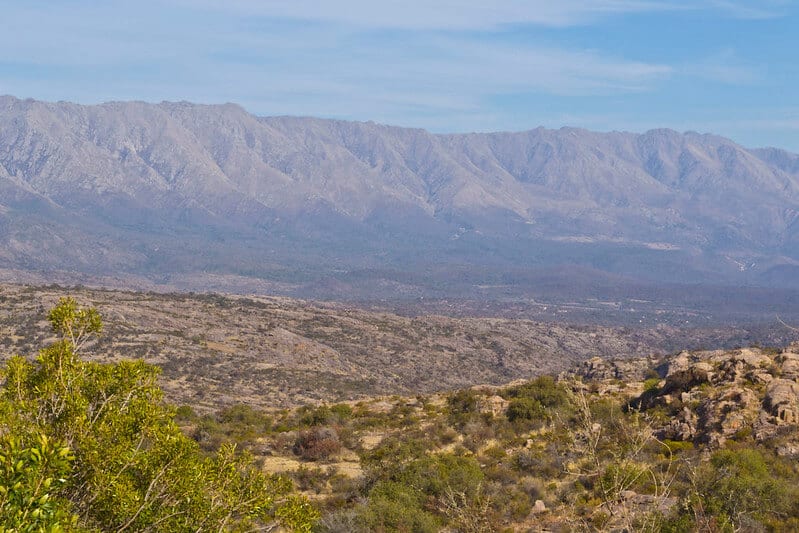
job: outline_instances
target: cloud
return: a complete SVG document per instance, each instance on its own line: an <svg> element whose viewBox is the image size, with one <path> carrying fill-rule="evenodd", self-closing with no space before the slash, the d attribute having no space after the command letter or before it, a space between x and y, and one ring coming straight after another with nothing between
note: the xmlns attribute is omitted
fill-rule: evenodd
<svg viewBox="0 0 799 533"><path fill-rule="evenodd" d="M555 2L548 0L496 0L492 2L481 0L439 0L435 1L417 0L349 0L332 2L328 0L280 0L264 2L256 0L228 0L221 9L218 2L199 0L173 0L187 7L229 12L233 11L249 16L323 21L360 27L424 30L436 29L459 30L495 29L505 25L539 25L559 27L585 24L613 14L659 10L685 9L679 2L636 0L562 0Z"/></svg>
<svg viewBox="0 0 799 533"><path fill-rule="evenodd" d="M780 116L769 117L754 119L732 121L729 123L739 129L749 129L783 131L799 131L799 111L795 110L787 112L781 113Z"/></svg>
<svg viewBox="0 0 799 533"><path fill-rule="evenodd" d="M730 85L758 84L762 76L759 67L740 60L731 50L708 55L702 42L682 43L691 57L705 58L689 64L677 59L649 59L653 43L633 42L613 53L602 50L602 24L615 16L614 32L633 24L654 23L661 13L677 11L705 20L709 12L714 17L755 17L754 9L777 14L784 7L777 2L684 1L680 0L496 0L385 1L273 0L269 1L143 0L139 2L68 0L58 3L30 0L4 9L4 32L0 32L0 91L23 97L93 103L111 100L190 100L204 103L237 102L256 114L312 115L367 120L424 127L440 131L523 129L545 121L553 127L568 110L578 126L581 113L609 114L584 123L608 130L625 125L621 111L638 105L625 119L646 121L660 112L658 125L673 112L676 117L689 115L665 100L668 89L707 80ZM623 20L626 13L649 17ZM599 28L563 28L595 24Z"/></svg>
<svg viewBox="0 0 799 533"><path fill-rule="evenodd" d="M223 3L210 0L171 0L177 4L189 9L201 9L229 14L233 12L250 17L277 18L320 21L357 27L422 30L496 30L504 26L535 25L555 27L566 27L593 24L611 16L635 13L643 13L706 10L738 18L759 19L781 16L790 0L749 0L745 2L729 0L496 0L489 2L482 0L335 0L229 0Z"/></svg>
<svg viewBox="0 0 799 533"><path fill-rule="evenodd" d="M736 18L745 19L758 20L774 18L782 16L786 8L789 4L789 0L773 0L749 1L745 2L726 0L712 0L707 3L707 8L725 12Z"/></svg>
<svg viewBox="0 0 799 533"><path fill-rule="evenodd" d="M760 67L741 61L734 50L727 49L710 55L699 61L683 65L678 70L683 74L696 78L731 85L747 85L760 82L764 77Z"/></svg>
<svg viewBox="0 0 799 533"><path fill-rule="evenodd" d="M399 116L412 110L464 111L478 109L492 95L512 93L601 94L613 91L642 91L672 72L670 66L606 56L596 51L506 43L492 35L427 31L389 32L343 28L321 23L291 23L284 20L244 20L235 16L208 16L174 7L160 10L156 16L139 4L121 9L109 4L89 8L87 4L68 3L46 10L30 6L9 13L10 29L0 36L0 48L16 65L7 81L17 72L19 82L48 71L58 79L58 85L39 89L33 95L42 97L42 89L63 92L55 99L76 98L83 101L131 98L250 102L256 111L294 112L305 108L304 114L363 116L365 108ZM316 5L316 17L333 16L333 11L314 1L250 3L232 0L233 8L258 10L283 17ZM510 2L494 16L496 21L509 19L514 11L533 11L518 2ZM591 9L626 9L641 2L599 1ZM477 2L463 0L463 12L479 13ZM345 3L366 20L367 15L353 8L376 4L356 1ZM36 19L37 25L20 23Z"/></svg>

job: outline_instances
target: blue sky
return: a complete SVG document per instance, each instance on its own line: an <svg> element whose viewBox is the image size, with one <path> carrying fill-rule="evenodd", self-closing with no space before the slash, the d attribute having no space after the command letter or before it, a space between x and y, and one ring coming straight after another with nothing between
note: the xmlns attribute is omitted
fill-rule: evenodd
<svg viewBox="0 0 799 533"><path fill-rule="evenodd" d="M304 115L373 121L445 132L523 130L538 127L578 126L601 131L618 130L641 131L659 127L720 133L748 146L777 146L799 152L799 2L774 0L556 0L472 0L334 1L174 0L133 2L74 0L51 1L0 1L3 17L0 39L0 94L87 103L115 100L186 100L205 103L236 102L258 115Z"/></svg>

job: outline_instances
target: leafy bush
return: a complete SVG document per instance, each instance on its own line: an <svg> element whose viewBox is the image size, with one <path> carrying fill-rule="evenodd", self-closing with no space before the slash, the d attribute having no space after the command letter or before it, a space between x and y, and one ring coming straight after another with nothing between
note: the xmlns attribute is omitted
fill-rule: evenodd
<svg viewBox="0 0 799 533"><path fill-rule="evenodd" d="M506 399L519 398L526 398L533 399L546 408L557 408L569 405L569 398L568 393L564 386L556 382L552 376L544 375L524 384L508 388L502 394Z"/></svg>
<svg viewBox="0 0 799 533"><path fill-rule="evenodd" d="M509 403L506 411L506 415L509 421L513 422L520 421L530 421L537 420L542 422L546 420L547 414L543 405L535 399L526 397L512 399Z"/></svg>
<svg viewBox="0 0 799 533"><path fill-rule="evenodd" d="M788 484L769 463L761 451L751 448L719 450L712 455L709 463L704 463L697 475L698 494L706 512L739 525L746 519L751 517L761 521L773 516L785 515L792 508L792 503L797 496L796 489Z"/></svg>
<svg viewBox="0 0 799 533"><path fill-rule="evenodd" d="M644 381L643 388L644 392L656 391L659 389L660 377L652 377Z"/></svg>
<svg viewBox="0 0 799 533"><path fill-rule="evenodd" d="M24 437L12 435L4 435L0 442L0 531L45 531L58 532L77 523L77 516L71 513L70 502L63 497L64 490L74 457L69 447L51 442L46 435L40 434L34 437Z"/></svg>
<svg viewBox="0 0 799 533"><path fill-rule="evenodd" d="M521 385L508 388L501 393L506 399L511 399L506 410L506 415L509 421L517 423L535 421L542 423L553 419L555 411L570 407L569 395L564 386L558 383L550 376L541 376L533 380Z"/></svg>
<svg viewBox="0 0 799 533"><path fill-rule="evenodd" d="M103 329L97 311L80 309L73 299L62 299L49 315L50 323L62 339L41 351L35 363L13 356L1 371L5 382L0 390L0 477L0 508L9 530L15 528L14 519L26 526L20 531L56 531L72 529L143 531L232 530L274 527L277 522L296 531L309 531L319 514L304 500L291 495L291 482L281 477L264 475L252 466L250 456L238 453L234 446L223 446L217 454L203 458L196 443L184 435L175 423L175 410L163 402L163 393L157 385L158 369L139 361L123 361L112 365L81 361L76 350ZM36 520L42 522L40 527L27 528Z"/></svg>
<svg viewBox="0 0 799 533"><path fill-rule="evenodd" d="M479 400L477 394L471 390L465 389L456 392L448 396L446 409L447 415L447 421L455 428L461 430L468 425L476 421L480 415L479 404Z"/></svg>

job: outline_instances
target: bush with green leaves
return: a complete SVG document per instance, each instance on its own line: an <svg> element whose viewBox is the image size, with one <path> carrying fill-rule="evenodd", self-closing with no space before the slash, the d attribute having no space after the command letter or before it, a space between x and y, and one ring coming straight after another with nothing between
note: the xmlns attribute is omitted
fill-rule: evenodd
<svg viewBox="0 0 799 533"><path fill-rule="evenodd" d="M73 531L92 530L137 531L238 531L280 524L295 531L310 531L319 514L303 499L293 495L291 481L281 477L265 475L253 466L250 456L227 444L211 457L201 455L198 444L183 434L174 421L176 410L164 402L162 391L157 384L159 369L140 361L124 361L110 365L83 361L76 351L103 328L97 310L79 308L74 300L65 298L48 314L52 328L62 339L41 350L35 362L18 356L10 358L1 372L4 382L0 394L0 481L4 527L11 531Z"/></svg>
<svg viewBox="0 0 799 533"><path fill-rule="evenodd" d="M703 462L696 472L696 492L689 500L696 516L706 515L719 523L729 524L728 529L733 530L747 529L754 523L765 523L789 516L798 510L799 492L794 484L787 480L795 476L788 469L781 471L780 465L756 448L739 448L737 449L722 449L713 453L709 462Z"/></svg>
<svg viewBox="0 0 799 533"><path fill-rule="evenodd" d="M544 375L526 383L505 389L502 394L506 399L521 398L529 398L536 401L546 408L555 408L567 406L569 403L569 395L567 390L563 385L559 383L550 375Z"/></svg>
<svg viewBox="0 0 799 533"><path fill-rule="evenodd" d="M57 533L75 525L77 518L70 510L70 502L64 498L63 493L74 457L68 447L51 441L44 435L29 436L6 434L0 440L0 513L0 531L18 531L23 532L46 531Z"/></svg>
<svg viewBox="0 0 799 533"><path fill-rule="evenodd" d="M550 376L545 375L523 384L507 388L502 392L502 396L510 400L506 412L507 419L512 422L533 422L542 423L552 420L556 411L570 408L569 395L565 387L557 382Z"/></svg>
<svg viewBox="0 0 799 533"><path fill-rule="evenodd" d="M367 498L366 503L357 509L359 524L367 531L439 531L446 526L456 526L458 531L490 531L494 529L478 529L491 519L489 510L491 502L483 490L486 482L480 463L474 456L448 452L429 453L429 441L406 436L388 438L375 448L362 454L362 462L366 475L364 494Z"/></svg>
<svg viewBox="0 0 799 533"><path fill-rule="evenodd" d="M450 394L447 398L447 410L449 422L456 428L461 429L469 422L475 419L480 414L479 405L479 399L476 392L468 389L463 389Z"/></svg>
<svg viewBox="0 0 799 533"><path fill-rule="evenodd" d="M546 410L542 404L533 398L524 397L520 398L515 398L509 402L506 412L506 416L510 422L525 421L538 421L542 422L546 420L547 414Z"/></svg>

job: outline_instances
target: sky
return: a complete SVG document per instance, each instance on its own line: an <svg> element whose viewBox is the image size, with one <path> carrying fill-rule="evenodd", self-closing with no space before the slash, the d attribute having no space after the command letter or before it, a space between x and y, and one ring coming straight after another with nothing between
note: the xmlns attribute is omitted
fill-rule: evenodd
<svg viewBox="0 0 799 533"><path fill-rule="evenodd" d="M115 100L233 102L258 115L301 115L377 122L441 132L500 131L569 126L601 131L622 130L640 132L659 127L723 134L749 147L774 146L799 152L799 1L777 0L338 0L173 0L101 1L97 0L23 1L0 0L0 95L91 104Z"/></svg>

